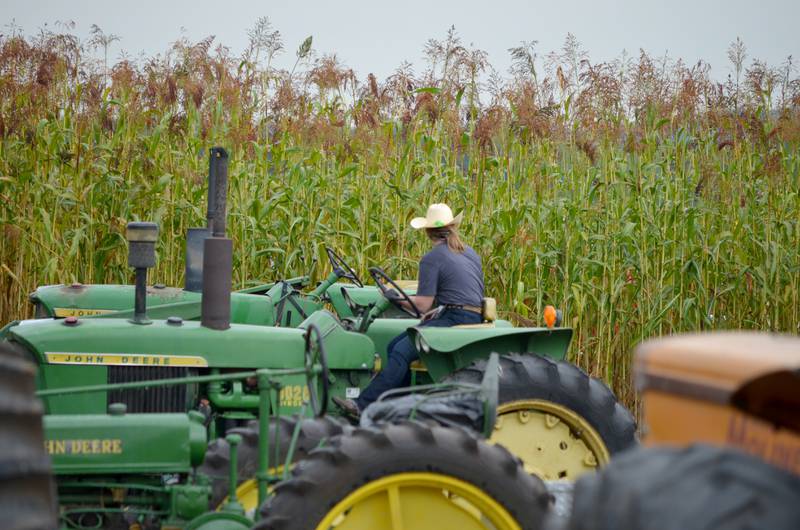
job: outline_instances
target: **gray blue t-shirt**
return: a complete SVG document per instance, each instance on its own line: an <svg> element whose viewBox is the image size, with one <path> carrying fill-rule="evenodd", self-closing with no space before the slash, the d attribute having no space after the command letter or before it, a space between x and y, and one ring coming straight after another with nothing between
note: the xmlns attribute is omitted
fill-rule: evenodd
<svg viewBox="0 0 800 530"><path fill-rule="evenodd" d="M439 305L449 304L468 305L480 307L484 296L484 277L480 258L471 247L465 246L464 253L457 253L450 250L446 243L438 244L422 258L419 265L419 278L416 294L422 296L435 296Z"/></svg>

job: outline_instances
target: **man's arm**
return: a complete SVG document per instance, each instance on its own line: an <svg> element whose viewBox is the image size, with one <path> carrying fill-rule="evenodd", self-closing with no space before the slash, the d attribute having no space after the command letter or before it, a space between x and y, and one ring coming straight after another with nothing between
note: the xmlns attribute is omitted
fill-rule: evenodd
<svg viewBox="0 0 800 530"><path fill-rule="evenodd" d="M411 299L421 313L425 313L432 309L435 297L431 296L424 296L418 295L416 296L410 296Z"/></svg>
<svg viewBox="0 0 800 530"><path fill-rule="evenodd" d="M415 296L411 295L409 297L421 314L428 312L433 306L434 301L435 297L429 296ZM408 309L411 309L411 307L405 299L400 299L399 296L395 300L395 302Z"/></svg>
<svg viewBox="0 0 800 530"><path fill-rule="evenodd" d="M433 308L434 301L438 288L439 264L435 261L430 253L421 259L419 267L417 294L410 297L421 313L424 314Z"/></svg>

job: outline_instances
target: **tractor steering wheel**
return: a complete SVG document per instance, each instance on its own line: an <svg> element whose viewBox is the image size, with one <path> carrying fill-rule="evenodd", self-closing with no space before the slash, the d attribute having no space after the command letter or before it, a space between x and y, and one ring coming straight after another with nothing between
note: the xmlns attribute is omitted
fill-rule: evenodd
<svg viewBox="0 0 800 530"><path fill-rule="evenodd" d="M332 248L326 246L325 249L334 272L336 273L339 278L344 278L349 280L359 287L365 287L355 271L337 254L336 254Z"/></svg>
<svg viewBox="0 0 800 530"><path fill-rule="evenodd" d="M401 288L379 267L371 267L369 271L376 284L384 297L399 309L414 318L421 318L422 314L406 292ZM401 303L406 302L408 305Z"/></svg>
<svg viewBox="0 0 800 530"><path fill-rule="evenodd" d="M323 345L322 334L319 329L315 324L311 323L306 331L305 338L305 348L304 357L307 380L307 384L309 391L309 403L313 412L316 417L323 417L327 411L329 396L329 376L327 358ZM312 370L315 365L321 366L321 373L317 374ZM317 390L318 382L321 389L319 396Z"/></svg>

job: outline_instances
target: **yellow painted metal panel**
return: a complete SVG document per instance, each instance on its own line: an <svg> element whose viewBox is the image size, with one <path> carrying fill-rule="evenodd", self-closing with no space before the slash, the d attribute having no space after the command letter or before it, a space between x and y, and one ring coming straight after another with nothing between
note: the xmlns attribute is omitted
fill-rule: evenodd
<svg viewBox="0 0 800 530"><path fill-rule="evenodd" d="M202 356L167 355L130 354L82 352L46 352L45 357L48 363L53 364L92 365L140 366L200 367L207 367L208 363Z"/></svg>

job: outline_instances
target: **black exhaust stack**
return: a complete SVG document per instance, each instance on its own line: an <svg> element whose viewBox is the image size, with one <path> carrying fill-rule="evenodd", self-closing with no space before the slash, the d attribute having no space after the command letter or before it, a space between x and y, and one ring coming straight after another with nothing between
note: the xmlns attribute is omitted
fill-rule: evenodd
<svg viewBox="0 0 800 530"><path fill-rule="evenodd" d="M224 212L225 204L219 205L217 192L219 175L219 165L215 161L214 149L225 151L220 148L213 148L210 155L208 182L207 211L206 219L207 223L206 228L189 228L187 233L186 246L185 273L185 291L201 292L203 288L203 270L204 240L212 235L215 220L220 207ZM225 222L223 214L223 223Z"/></svg>
<svg viewBox="0 0 800 530"><path fill-rule="evenodd" d="M138 324L149 324L146 314L146 291L147 269L155 266L155 246L158 236L158 225L150 222L131 222L127 224L126 235L129 245L128 265L135 269L135 301L134 316L132 322Z"/></svg>
<svg viewBox="0 0 800 530"><path fill-rule="evenodd" d="M232 283L232 241L225 237L226 223L226 203L228 172L228 153L222 147L214 147L210 153L209 180L209 236L204 241L202 264L202 282L201 325L213 329L222 330L230 328L230 295Z"/></svg>

